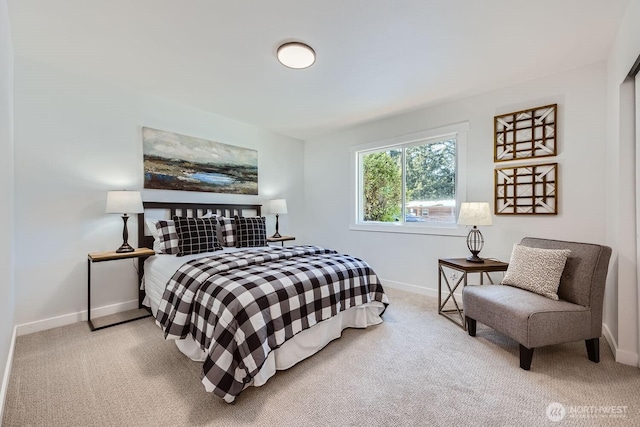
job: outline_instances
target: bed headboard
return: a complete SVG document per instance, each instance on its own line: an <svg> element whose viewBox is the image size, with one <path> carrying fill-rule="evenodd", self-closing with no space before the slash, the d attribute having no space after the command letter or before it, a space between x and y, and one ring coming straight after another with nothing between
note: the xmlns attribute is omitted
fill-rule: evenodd
<svg viewBox="0 0 640 427"><path fill-rule="evenodd" d="M145 210L165 211L164 218L170 219L175 215L189 217L199 217L208 213L228 217L233 217L234 215L245 216L243 213L249 211L251 215L261 216L261 205L239 204L196 203L164 202L148 202L146 201L142 203ZM149 235L145 235L145 212L138 214L138 246L153 249L153 237ZM157 215L152 217L157 219Z"/></svg>

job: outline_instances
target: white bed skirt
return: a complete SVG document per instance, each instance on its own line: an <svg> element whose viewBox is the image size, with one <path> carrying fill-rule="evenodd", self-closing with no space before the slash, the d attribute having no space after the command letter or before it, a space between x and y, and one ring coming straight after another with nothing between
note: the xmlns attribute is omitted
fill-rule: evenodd
<svg viewBox="0 0 640 427"><path fill-rule="evenodd" d="M382 323L380 315L384 308L383 304L376 301L371 303L348 309L331 318L321 322L308 329L301 331L278 348L270 353L266 361L258 373L247 386L262 386L279 370L285 370L316 353L326 346L331 341L340 337L343 330L347 328L364 328ZM182 353L194 361L205 361L206 354L190 336L183 340L176 340L176 344ZM213 387L204 384L208 392L213 391Z"/></svg>

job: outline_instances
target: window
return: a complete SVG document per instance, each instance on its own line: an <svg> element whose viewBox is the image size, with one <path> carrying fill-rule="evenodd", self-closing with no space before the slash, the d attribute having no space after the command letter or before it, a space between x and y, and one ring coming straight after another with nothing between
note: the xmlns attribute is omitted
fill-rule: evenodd
<svg viewBox="0 0 640 427"><path fill-rule="evenodd" d="M459 167L464 156L466 141L466 125L458 125L448 128L429 131L352 148L355 156L355 176L356 188L355 219L352 223L352 229L432 233L434 228L447 228L456 230L457 207L464 198L465 188L463 181L464 175Z"/></svg>

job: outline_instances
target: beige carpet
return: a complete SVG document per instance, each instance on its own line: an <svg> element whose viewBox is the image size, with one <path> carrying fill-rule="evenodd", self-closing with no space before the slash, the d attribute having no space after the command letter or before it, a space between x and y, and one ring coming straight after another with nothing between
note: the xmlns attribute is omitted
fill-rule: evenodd
<svg viewBox="0 0 640 427"><path fill-rule="evenodd" d="M472 339L460 328L437 313L435 299L388 289L391 304L384 316L385 323L365 330L345 330L342 338L331 343L319 353L288 370L280 372L262 387L246 389L234 405L228 405L204 390L199 378L200 364L185 359L172 342L165 342L159 329L150 318L91 333L84 322L18 338L2 426L216 426L387 425L391 426L430 425L439 426L640 425L640 370L614 362L609 346L601 339L601 362L596 365L587 359L584 341L535 350L531 372L519 369L517 344L478 323L478 337ZM564 404L565 419L553 424L545 413L551 402ZM613 406L622 407L622 417L616 418L598 413Z"/></svg>

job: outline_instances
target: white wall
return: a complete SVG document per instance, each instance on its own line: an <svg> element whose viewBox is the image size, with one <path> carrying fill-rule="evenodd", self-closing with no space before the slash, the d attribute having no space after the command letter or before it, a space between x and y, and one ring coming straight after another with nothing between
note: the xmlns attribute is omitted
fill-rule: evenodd
<svg viewBox="0 0 640 427"><path fill-rule="evenodd" d="M80 76L66 75L16 56L15 89L15 186L16 238L15 249L16 323L20 325L63 316L55 321L20 327L19 334L81 319L79 315L87 309L87 252L115 250L122 242L122 221L119 215L105 215L106 191L114 189L143 189L143 169L141 127L146 126L258 150L259 196L247 196L152 190L143 190L143 199L150 201L194 201L252 203L264 203L275 196L287 199L290 214L281 217L281 230L289 234L300 234L303 224L303 142L181 105L89 81ZM135 272L131 260L97 264L93 265L92 308L136 300ZM130 243L137 244L136 219L132 218L129 225ZM273 229L275 220L273 215L267 215L269 231Z"/></svg>
<svg viewBox="0 0 640 427"><path fill-rule="evenodd" d="M625 127L633 113L633 84L624 82L634 62L640 54L640 0L631 0L624 16L607 62L607 188L612 190L607 193L607 226L606 235L608 244L614 248L614 267L608 279L605 303L605 323L614 342L616 361L638 366L638 312L637 267L635 210L635 171L634 156L636 148L632 136Z"/></svg>
<svg viewBox="0 0 640 427"><path fill-rule="evenodd" d="M555 161L559 162L559 214L555 216L493 216L494 226L482 228L486 246L480 255L508 261L513 243L526 236L531 236L598 243L605 243L605 172L602 162L606 154L605 136L606 68L603 62L554 76L374 122L305 143L305 171L306 217L313 226L306 229L305 239L366 259L386 283L433 295L437 292L437 259L444 257L462 257L468 255L464 237L457 237L354 231L349 230L350 185L351 181L349 147L355 145L465 121L469 122L467 162L467 200L493 202L493 119L495 115L553 103L558 103L558 135L559 155L555 158L545 158L544 162Z"/></svg>
<svg viewBox="0 0 640 427"><path fill-rule="evenodd" d="M4 368L10 366L10 351L14 326L14 286L13 263L13 210L14 206L13 197L13 152L14 148L13 135L13 52L6 1L0 0L0 154L0 222L3 226L0 235L0 370L3 374L0 384L0 421L2 417L5 387L8 381L9 371Z"/></svg>
<svg viewBox="0 0 640 427"><path fill-rule="evenodd" d="M631 0L607 65L600 64L359 126L302 144L298 141L168 101L99 84L16 58L16 73L12 73L12 52L5 0L0 0L1 59L0 77L0 139L3 154L15 149L15 162L10 155L0 157L0 219L11 225L12 201L15 196L15 246L11 235L0 236L0 362L6 359L14 309L12 302L15 287L15 325L63 316L65 323L86 309L86 252L115 249L121 242L121 218L104 214L105 193L111 189L142 188L142 152L139 129L143 125L258 149L260 170L260 197L189 193L144 191L145 200L192 200L251 203L263 202L272 197L287 197L290 215L281 216L281 231L298 236L297 242L313 242L365 257L387 282L432 294L437 288L436 262L439 257L466 256L465 238L349 231L350 181L349 146L469 120L468 200L493 200L493 116L522 108L558 102L559 106L560 215L553 217L494 217L494 226L483 229L487 244L481 255L508 259L511 244L526 235L606 243L614 247L614 259L606 290L605 326L616 343L619 361L637 360L638 317L636 280L626 280L618 285L619 253L635 249L618 246L633 225L620 218L628 192L629 172L620 168L620 85L640 50L640 0ZM128 263L95 265L94 307L135 300L135 273ZM15 79L15 112L11 112L11 79ZM131 243L135 243L135 220L130 222ZM10 138L14 113L15 146ZM10 185L15 167L15 192ZM601 166L603 158L607 158L606 173ZM14 272L10 261L15 249Z"/></svg>

